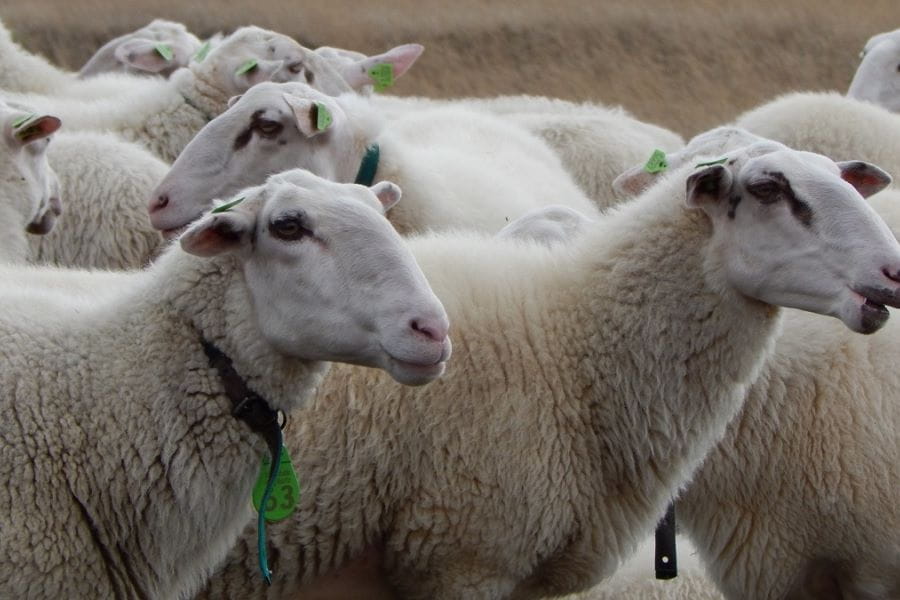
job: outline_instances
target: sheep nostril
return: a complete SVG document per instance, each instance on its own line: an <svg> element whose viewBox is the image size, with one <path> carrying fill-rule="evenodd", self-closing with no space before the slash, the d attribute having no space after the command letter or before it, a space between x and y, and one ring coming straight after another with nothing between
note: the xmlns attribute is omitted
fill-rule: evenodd
<svg viewBox="0 0 900 600"><path fill-rule="evenodd" d="M410 323L411 328L418 333L433 341L442 341L446 335L441 333L441 328L436 324L432 324L427 322L414 319Z"/></svg>
<svg viewBox="0 0 900 600"><path fill-rule="evenodd" d="M900 270L896 270L893 274L890 269L886 267L882 269L883 274L889 279L895 282L900 283Z"/></svg>
<svg viewBox="0 0 900 600"><path fill-rule="evenodd" d="M169 203L169 196L166 194L160 194L150 208L151 213L162 209L166 207Z"/></svg>

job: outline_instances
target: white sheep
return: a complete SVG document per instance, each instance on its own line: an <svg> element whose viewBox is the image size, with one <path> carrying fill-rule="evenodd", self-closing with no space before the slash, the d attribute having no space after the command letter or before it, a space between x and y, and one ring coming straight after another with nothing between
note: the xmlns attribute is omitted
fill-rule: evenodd
<svg viewBox="0 0 900 600"><path fill-rule="evenodd" d="M848 89L847 96L855 99L873 102L895 113L900 113L900 29L874 36L868 40L862 53L862 60Z"/></svg>
<svg viewBox="0 0 900 600"><path fill-rule="evenodd" d="M52 134L57 131L61 124L60 120L53 116L33 112L26 108L8 104L0 101L0 262L24 263L29 257L27 237L41 237L50 232L62 210L58 182L55 174L48 164L46 151ZM26 237L26 232L37 235Z"/></svg>
<svg viewBox="0 0 900 600"><path fill-rule="evenodd" d="M763 137L779 141L793 148L820 153L837 160L861 159L876 163L895 177L900 177L900 116L880 106L846 97L836 92L822 93L805 92L788 94L745 113L736 119L735 125Z"/></svg>
<svg viewBox="0 0 900 600"><path fill-rule="evenodd" d="M7 598L180 598L195 589L232 544L249 516L249 495L266 443L255 431L279 431L273 410L288 412L302 405L320 380L329 359L383 368L399 381L418 385L441 375L450 348L446 315L399 236L382 217L383 205L399 198L399 188L383 181L372 188L326 182L305 172L277 175L200 220L148 272L122 277L127 283L86 312L75 313L62 304L54 313L24 310L15 279L4 279L0 295L11 294L16 311L0 315L0 403L9 415L0 425L0 498L5 516L0 542L0 596ZM231 407L254 393L263 397L253 405L267 418L256 430L235 416ZM203 350L205 341L229 357L235 376Z"/></svg>
<svg viewBox="0 0 900 600"><path fill-rule="evenodd" d="M872 337L847 336L827 320L788 310L783 330L757 384L750 388L743 410L729 427L725 438L709 456L677 504L683 530L692 537L727 598L892 598L900 588L900 543L895 532L900 531L900 510L895 501L900 478L900 449L895 432L900 428L900 380L879 367L897 352L893 347L897 334L894 324ZM760 138L737 128L719 128L693 138L681 153L669 156L670 167L720 154ZM868 198L872 208L891 226L895 235L900 234L900 190L885 190ZM867 187L866 196L878 187ZM630 182L641 179L633 173Z"/></svg>
<svg viewBox="0 0 900 600"><path fill-rule="evenodd" d="M593 220L580 212L563 205L549 205L533 209L507 224L504 228L497 232L496 237L500 238L519 239L539 242L549 246L566 242L588 229Z"/></svg>
<svg viewBox="0 0 900 600"><path fill-rule="evenodd" d="M730 152L724 164L683 168L640 197L605 214L585 234L553 247L458 233L435 234L411 241L412 250L454 322L455 357L443 379L423 390L400 389L375 373L337 366L287 435L299 450L298 469L305 490L297 514L271 531L278 558L269 598L302 598L302 585L360 558L377 561L401 598L528 598L581 591L610 575L652 529L672 495L722 435L771 350L781 322L776 302L840 316L853 330L871 331L889 315L880 302L898 303L900 245L854 189L840 179L878 172L858 164L837 165L821 156L770 147ZM266 595L247 584L253 572L246 535L225 567L211 579L203 598L252 598ZM876 295L862 305L851 288Z"/></svg>
<svg viewBox="0 0 900 600"><path fill-rule="evenodd" d="M133 74L155 74L166 77L179 68L186 66L202 47L201 41L182 24L162 19L155 19L144 27L111 40L95 52L78 73L79 78L91 77L101 73L118 72Z"/></svg>
<svg viewBox="0 0 900 600"><path fill-rule="evenodd" d="M152 224L170 235L200 215L211 199L263 180L267 174L295 167L308 168L322 177L350 183L362 175L395 181L404 189L405 201L388 215L400 233L421 232L431 229L472 228L494 232L530 209L547 204L564 204L589 215L598 213L589 199L579 190L548 146L525 129L478 111L447 107L417 111L387 121L369 99L352 93L332 97L301 83L264 83L249 90L222 115L210 123L188 144L156 191L149 207Z"/></svg>
<svg viewBox="0 0 900 600"><path fill-rule="evenodd" d="M166 80L136 77L126 77L129 81L118 94L105 99L81 100L28 94L9 97L45 110L52 108L66 122L67 130L113 131L129 140L141 143L164 160L172 162L187 143L204 125L226 109L229 99L262 81L314 80L330 93L336 93L349 88L340 76L322 59L287 36L255 27L242 27L214 47L203 61L193 61L185 68L179 69ZM94 80L83 80L82 84L89 84Z"/></svg>
<svg viewBox="0 0 900 600"><path fill-rule="evenodd" d="M124 141L111 134L83 132L57 134L48 150L48 159L58 177L63 196L66 200L66 209L48 235L29 237L31 262L71 267L103 269L134 269L144 267L161 249L164 239L150 224L146 211L146 198L168 171L168 165L138 145Z"/></svg>

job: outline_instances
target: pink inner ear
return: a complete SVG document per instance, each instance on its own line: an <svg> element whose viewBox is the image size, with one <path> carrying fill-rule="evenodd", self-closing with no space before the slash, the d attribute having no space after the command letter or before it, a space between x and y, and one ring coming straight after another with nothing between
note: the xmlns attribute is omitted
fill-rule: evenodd
<svg viewBox="0 0 900 600"><path fill-rule="evenodd" d="M23 143L29 143L48 136L57 131L61 125L61 121L57 117L51 116L42 116L22 130L15 133L15 136Z"/></svg>
<svg viewBox="0 0 900 600"><path fill-rule="evenodd" d="M886 174L882 173L876 168L872 168L865 163L840 164L841 172L841 178L846 181L851 185L864 197L870 196L880 191L886 187L891 183L890 177Z"/></svg>
<svg viewBox="0 0 900 600"><path fill-rule="evenodd" d="M192 254L203 257L210 257L225 252L234 248L240 243L241 233L227 220L215 217L202 226L188 231L180 239L180 243L183 249Z"/></svg>

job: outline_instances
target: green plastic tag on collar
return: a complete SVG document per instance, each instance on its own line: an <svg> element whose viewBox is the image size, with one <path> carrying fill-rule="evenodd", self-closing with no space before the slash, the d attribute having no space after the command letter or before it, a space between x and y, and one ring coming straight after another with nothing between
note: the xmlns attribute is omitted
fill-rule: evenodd
<svg viewBox="0 0 900 600"><path fill-rule="evenodd" d="M235 71L235 75L241 75L249 72L257 67L258 63L257 59L251 58L244 63Z"/></svg>
<svg viewBox="0 0 900 600"><path fill-rule="evenodd" d="M16 129L21 127L36 116L36 113L31 113L19 118L12 122L12 127Z"/></svg>
<svg viewBox="0 0 900 600"><path fill-rule="evenodd" d="M394 82L393 65L390 63L378 63L368 71L368 74L374 83L374 89L376 92L380 92L392 86Z"/></svg>
<svg viewBox="0 0 900 600"><path fill-rule="evenodd" d="M266 504L265 511L266 521L271 522L283 520L293 513L300 498L300 486L288 452L286 447L282 447L280 465L278 469L274 486ZM271 464L270 456L265 456L262 462L258 478L252 492L252 501L255 509L258 513L269 475Z"/></svg>
<svg viewBox="0 0 900 600"><path fill-rule="evenodd" d="M243 196L239 198L219 206L213 209L210 213L220 213L225 212L231 209L231 208L244 201L245 197Z"/></svg>
<svg viewBox="0 0 900 600"><path fill-rule="evenodd" d="M333 117L325 104L321 102L316 102L317 111L316 124L316 129L320 131L326 130L333 122Z"/></svg>
<svg viewBox="0 0 900 600"><path fill-rule="evenodd" d="M167 61L171 61L173 59L174 55L172 48L167 44L160 43L155 45L155 50L161 57Z"/></svg>
<svg viewBox="0 0 900 600"><path fill-rule="evenodd" d="M197 62L201 62L205 59L209 52L211 48L211 42L208 40L202 44L193 57Z"/></svg>
<svg viewBox="0 0 900 600"><path fill-rule="evenodd" d="M724 164L727 160L727 157L723 157L723 158L711 161L699 163L695 165L695 168Z"/></svg>
<svg viewBox="0 0 900 600"><path fill-rule="evenodd" d="M656 148L647 161L644 166L644 171L654 174L667 170L668 165L665 152Z"/></svg>

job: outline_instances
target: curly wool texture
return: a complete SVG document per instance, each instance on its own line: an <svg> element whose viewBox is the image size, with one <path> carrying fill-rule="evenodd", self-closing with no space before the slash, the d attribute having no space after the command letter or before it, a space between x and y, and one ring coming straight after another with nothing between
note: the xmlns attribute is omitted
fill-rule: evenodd
<svg viewBox="0 0 900 600"><path fill-rule="evenodd" d="M820 153L836 161L851 160L864 160L874 163L892 175L895 180L900 180L900 116L874 104L848 98L836 92L822 93L803 92L785 95L746 113L737 118L734 124L761 136L781 142L792 148Z"/></svg>
<svg viewBox="0 0 900 600"><path fill-rule="evenodd" d="M894 598L900 596L900 510L897 503L900 478L900 374L895 367L900 326L893 320L872 336L850 336L837 322L798 311L788 311L774 351L749 393L743 409L715 450L710 454L679 501L681 524L701 551L704 561L728 598Z"/></svg>
<svg viewBox="0 0 900 600"><path fill-rule="evenodd" d="M266 444L231 415L231 406L200 345L201 336L214 342L234 359L235 368L275 407L288 411L302 403L319 380L324 366L275 355L258 332L240 267L233 257L202 260L172 249L148 273L115 277L129 281L119 294L107 294L89 310L84 302L73 304L72 311L30 312L23 307L0 318L1 405L8 416L0 426L0 502L7 517L0 540L0 597L67 598L181 598L195 589L232 545L249 516L247 498Z"/></svg>
<svg viewBox="0 0 900 600"><path fill-rule="evenodd" d="M453 322L454 355L443 378L426 387L401 389L373 371L347 367L333 368L312 404L299 414L288 436L304 491L296 514L269 529L276 580L268 591L252 584L253 559L246 536L201 597L212 598L301 598L302 586L374 547L380 552L391 583L407 598L530 598L584 590L610 574L654 528L670 497L723 433L768 351L778 326L778 310L730 291L708 250L711 226L705 215L682 208L684 179L672 178L641 198L618 209L573 244L549 249L530 244L468 236L425 237L411 243L415 255Z"/></svg>
<svg viewBox="0 0 900 600"><path fill-rule="evenodd" d="M139 146L124 141L111 134L79 132L55 136L48 149L48 158L59 178L65 208L50 233L42 236L29 236L31 262L78 268L109 269L136 269L144 267L159 253L164 241L159 231L152 228L147 213L146 204L151 192L168 170L168 165Z"/></svg>

